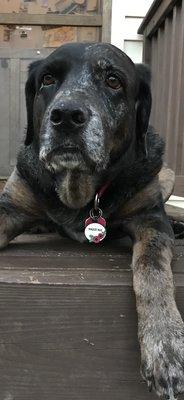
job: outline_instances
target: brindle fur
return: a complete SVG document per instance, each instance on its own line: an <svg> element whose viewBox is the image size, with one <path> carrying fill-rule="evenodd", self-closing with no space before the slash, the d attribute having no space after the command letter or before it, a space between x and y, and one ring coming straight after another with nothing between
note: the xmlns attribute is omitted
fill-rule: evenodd
<svg viewBox="0 0 184 400"><path fill-rule="evenodd" d="M171 267L173 239L171 230L169 230L162 213L153 211L152 214L143 213L141 217L135 219L129 228L134 236L134 244L132 265L133 273L133 284L136 297L137 310L138 314L138 333L141 351L141 369L142 375L147 382L150 390L153 386L158 395L165 398L174 399L176 395L183 391L184 374L183 370L184 364L184 325L174 299L174 288Z"/></svg>
<svg viewBox="0 0 184 400"><path fill-rule="evenodd" d="M87 44L67 44L58 49L44 60L37 61L30 66L28 80L26 86L26 97L28 124L25 143L19 152L16 169L6 185L0 200L0 248L6 246L10 240L27 229L41 222L46 223L51 221L58 231L82 242L86 240L84 234L84 222L92 208L95 194L105 183L110 183L99 203L107 220L108 237L119 231L121 236L129 234L133 242L133 280L138 314L139 334L142 360L141 365L142 374L151 389L152 385L159 396L167 396L172 400L175 394L184 392L184 325L176 306L171 268L173 233L164 209L164 202L172 192L174 177L172 172L163 167L162 157L164 149L163 142L148 124L151 107L150 76L148 69L142 65L136 65L121 51L109 44ZM108 74L116 74L120 80L120 87L113 89L107 85ZM48 87L44 83L44 74L51 74L55 80Z"/></svg>

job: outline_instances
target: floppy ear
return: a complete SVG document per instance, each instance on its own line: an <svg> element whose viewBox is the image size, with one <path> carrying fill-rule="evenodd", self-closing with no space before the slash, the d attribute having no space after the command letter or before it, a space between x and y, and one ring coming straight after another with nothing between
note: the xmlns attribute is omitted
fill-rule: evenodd
<svg viewBox="0 0 184 400"><path fill-rule="evenodd" d="M42 60L38 60L33 62L29 65L28 72L28 77L25 88L26 105L27 113L27 129L25 141L25 145L28 146L33 140L34 134L33 113L33 107L35 95L36 94L35 75L36 71Z"/></svg>
<svg viewBox="0 0 184 400"><path fill-rule="evenodd" d="M137 140L145 156L147 156L146 136L149 123L149 119L151 110L151 105L152 101L150 85L151 85L151 75L149 67L143 64L136 64L135 67L136 67L138 84L138 91L136 101L136 130Z"/></svg>

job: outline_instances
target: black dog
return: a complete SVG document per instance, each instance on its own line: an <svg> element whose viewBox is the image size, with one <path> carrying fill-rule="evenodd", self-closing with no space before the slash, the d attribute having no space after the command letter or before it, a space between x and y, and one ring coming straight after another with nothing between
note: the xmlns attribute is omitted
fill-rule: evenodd
<svg viewBox="0 0 184 400"><path fill-rule="evenodd" d="M164 210L163 197L167 197L164 186L169 185L173 175L167 178L162 169L163 142L148 125L151 106L150 79L149 72L144 65L136 65L121 51L109 44L67 44L58 49L45 59L31 64L26 89L28 127L25 143L18 156L17 167L7 183L0 200L0 245L2 249L14 237L36 224L51 221L60 232L81 241L87 240L84 234L85 220L91 215L86 224L87 236L97 242L105 237L105 217L107 224L107 236L119 233L129 235L133 241L133 283L136 296L139 325L139 336L142 360L142 373L150 388L154 387L158 395L172 398L184 390L184 326L174 299L173 279L170 266L172 255L173 233ZM97 192L99 194L102 216L98 204ZM102 231L97 235L100 226Z"/></svg>

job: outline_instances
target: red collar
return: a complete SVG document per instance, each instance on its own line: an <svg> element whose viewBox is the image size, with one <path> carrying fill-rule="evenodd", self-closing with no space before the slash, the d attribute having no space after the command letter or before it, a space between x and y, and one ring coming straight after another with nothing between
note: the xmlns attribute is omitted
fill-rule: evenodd
<svg viewBox="0 0 184 400"><path fill-rule="evenodd" d="M96 211L99 207L99 202L105 191L106 191L110 184L108 181L107 183L102 186L100 190L99 188L99 191L96 192L94 203L94 208Z"/></svg>
<svg viewBox="0 0 184 400"><path fill-rule="evenodd" d="M95 194L98 195L99 200L103 195L107 188L109 187L110 183L109 182L105 184L101 187L101 189Z"/></svg>

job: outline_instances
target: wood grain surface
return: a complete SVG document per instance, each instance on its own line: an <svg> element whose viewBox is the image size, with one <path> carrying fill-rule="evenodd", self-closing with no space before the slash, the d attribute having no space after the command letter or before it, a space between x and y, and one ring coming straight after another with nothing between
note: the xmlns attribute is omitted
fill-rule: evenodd
<svg viewBox="0 0 184 400"><path fill-rule="evenodd" d="M22 235L0 254L0 400L134 400L156 400L156 395L149 393L139 373L140 358L137 337L137 321L134 296L132 288L131 259L131 252L119 242L111 243L98 246L80 244L51 234L49 235ZM184 249L182 241L177 241L173 265L176 287L176 293L179 309L184 317L184 286L183 271Z"/></svg>

